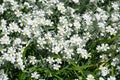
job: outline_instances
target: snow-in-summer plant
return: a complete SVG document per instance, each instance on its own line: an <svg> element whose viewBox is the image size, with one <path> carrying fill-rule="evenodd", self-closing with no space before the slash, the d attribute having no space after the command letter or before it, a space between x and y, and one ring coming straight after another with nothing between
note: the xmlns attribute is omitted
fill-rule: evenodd
<svg viewBox="0 0 120 80"><path fill-rule="evenodd" d="M120 80L120 0L0 0L0 80Z"/></svg>

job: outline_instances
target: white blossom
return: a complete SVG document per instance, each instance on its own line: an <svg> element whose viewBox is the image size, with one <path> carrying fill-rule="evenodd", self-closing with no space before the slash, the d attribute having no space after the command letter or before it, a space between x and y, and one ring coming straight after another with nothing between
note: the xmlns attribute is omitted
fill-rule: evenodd
<svg viewBox="0 0 120 80"><path fill-rule="evenodd" d="M59 69L61 66L57 64L53 64L53 69L55 70L59 70Z"/></svg>
<svg viewBox="0 0 120 80"><path fill-rule="evenodd" d="M110 69L109 71L108 67L105 66L105 67L100 66L99 68L101 71L101 75L104 76L108 75L110 73Z"/></svg>
<svg viewBox="0 0 120 80"><path fill-rule="evenodd" d="M111 77L107 78L107 80L115 80L117 79L113 76L109 76Z"/></svg>
<svg viewBox="0 0 120 80"><path fill-rule="evenodd" d="M31 77L37 79L38 79L40 75L36 72L32 73L31 72Z"/></svg>
<svg viewBox="0 0 120 80"><path fill-rule="evenodd" d="M88 75L87 76L86 80L95 80L94 76L90 74Z"/></svg>

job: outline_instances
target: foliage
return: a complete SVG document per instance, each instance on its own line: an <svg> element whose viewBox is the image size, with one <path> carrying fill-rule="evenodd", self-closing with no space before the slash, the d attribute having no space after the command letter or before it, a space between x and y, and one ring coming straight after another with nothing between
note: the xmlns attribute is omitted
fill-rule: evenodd
<svg viewBox="0 0 120 80"><path fill-rule="evenodd" d="M0 0L0 80L119 80L120 78L120 0Z"/></svg>

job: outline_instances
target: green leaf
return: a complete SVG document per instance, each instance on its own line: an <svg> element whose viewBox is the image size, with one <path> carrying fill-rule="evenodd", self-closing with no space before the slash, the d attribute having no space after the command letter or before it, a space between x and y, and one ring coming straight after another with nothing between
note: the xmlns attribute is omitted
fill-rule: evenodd
<svg viewBox="0 0 120 80"><path fill-rule="evenodd" d="M27 76L26 73L22 72L20 72L18 78L18 80L25 80Z"/></svg>
<svg viewBox="0 0 120 80"><path fill-rule="evenodd" d="M63 79L57 75L53 75L59 79L57 80L65 80Z"/></svg>

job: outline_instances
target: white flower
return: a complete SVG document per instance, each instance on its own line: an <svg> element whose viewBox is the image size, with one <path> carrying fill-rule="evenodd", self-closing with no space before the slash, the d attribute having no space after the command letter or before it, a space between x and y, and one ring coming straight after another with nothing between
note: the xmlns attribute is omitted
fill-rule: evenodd
<svg viewBox="0 0 120 80"><path fill-rule="evenodd" d="M80 1L78 0L71 0L75 3L78 3Z"/></svg>
<svg viewBox="0 0 120 80"><path fill-rule="evenodd" d="M55 62L53 58L49 57L45 60L48 62L50 63L48 64L53 64L51 63Z"/></svg>
<svg viewBox="0 0 120 80"><path fill-rule="evenodd" d="M111 19L113 22L118 21L119 21L120 16L118 12L115 12L111 14Z"/></svg>
<svg viewBox="0 0 120 80"><path fill-rule="evenodd" d="M0 13L2 13L3 14L6 9L4 6L4 2L1 6L0 4Z"/></svg>
<svg viewBox="0 0 120 80"><path fill-rule="evenodd" d="M81 54L82 58L87 59L88 59L89 56L90 58L90 54L88 54L87 50L81 48L77 48L77 53L80 54Z"/></svg>
<svg viewBox="0 0 120 80"><path fill-rule="evenodd" d="M97 13L95 14L94 14L97 20L99 21L101 17L100 18L101 15Z"/></svg>
<svg viewBox="0 0 120 80"><path fill-rule="evenodd" d="M17 25L18 24L13 22L9 24L9 31L12 32L20 32L19 26Z"/></svg>
<svg viewBox="0 0 120 80"><path fill-rule="evenodd" d="M50 2L55 4L59 2L59 0L50 0Z"/></svg>
<svg viewBox="0 0 120 80"><path fill-rule="evenodd" d="M63 36L65 35L65 32L66 34L65 28L61 27L58 27L58 31L59 29L58 33Z"/></svg>
<svg viewBox="0 0 120 80"><path fill-rule="evenodd" d="M52 36L53 35L49 32L48 31L45 35L45 39L46 39L50 40Z"/></svg>
<svg viewBox="0 0 120 80"><path fill-rule="evenodd" d="M35 57L36 56L29 56L30 60L30 62L33 66L37 61Z"/></svg>
<svg viewBox="0 0 120 80"><path fill-rule="evenodd" d="M80 80L78 79L73 79L76 80Z"/></svg>
<svg viewBox="0 0 120 80"><path fill-rule="evenodd" d="M107 20L109 16L110 15L108 15L104 13L102 13L101 16L102 20Z"/></svg>
<svg viewBox="0 0 120 80"><path fill-rule="evenodd" d="M19 6L17 2L13 0L10 0L12 7L11 9L14 11L18 9Z"/></svg>
<svg viewBox="0 0 120 80"><path fill-rule="evenodd" d="M81 23L80 25L79 21L74 21L74 23L73 23L75 27L76 30L80 29Z"/></svg>
<svg viewBox="0 0 120 80"><path fill-rule="evenodd" d="M103 62L108 60L108 59L107 55L103 54L101 56L100 54L101 62Z"/></svg>
<svg viewBox="0 0 120 80"><path fill-rule="evenodd" d="M25 65L23 65L23 61L20 56L17 55L17 57L16 62L17 62L16 66L23 71L25 67Z"/></svg>
<svg viewBox="0 0 120 80"><path fill-rule="evenodd" d="M88 13L84 13L86 14L83 14L82 18L84 19L87 25L91 25L92 23L92 18L90 14Z"/></svg>
<svg viewBox="0 0 120 80"><path fill-rule="evenodd" d="M98 1L100 0L90 0L90 2L93 2Z"/></svg>
<svg viewBox="0 0 120 80"><path fill-rule="evenodd" d="M48 69L52 67L52 71L60 70L61 67L63 67L67 66L67 64L63 64L63 59L68 62L68 67L70 64L69 60L70 61L75 61L75 65L79 65L79 63L79 62L75 60L79 57L79 58L84 60L83 64L80 64L82 66L90 63L94 63L90 60L92 60L91 54L94 56L94 51L97 51L101 53L99 57L99 55L95 56L101 58L97 60L97 64L102 63L99 68L98 72L95 72L98 80L116 80L118 76L120 69L119 62L120 62L118 58L114 58L110 60L112 57L111 51L109 54L109 50L112 47L108 47L112 44L103 43L97 45L96 50L89 48L93 45L86 45L88 44L95 39L111 38L111 37L116 35L120 29L119 20L120 19L119 10L120 5L118 0L114 1L114 0L110 1L106 8L105 7L103 3L108 0L85 0L88 1L88 6L90 6L90 8L84 8L82 14L80 4L83 2L79 2L82 0L27 0L26 2L22 0L0 0L0 35L0 68L6 68L5 72L10 74L13 70L18 68L19 69L23 72L25 72L27 67L31 67L35 65L35 66L39 67L39 65L36 65L38 61L37 59L39 56L37 57L36 51L33 50L32 50L34 54L32 56L28 54L30 52L29 48L41 49L37 51L41 51L45 53L45 55L43 55L43 59L42 59ZM34 71L32 74L30 70L31 79L32 78L39 79L40 75L39 72L36 72L38 70L31 70ZM8 80L7 74L1 73L0 74L0 80ZM91 75L93 74L88 74L86 80L95 80L95 76ZM112 66L116 68L114 68L116 79L114 76L110 76L112 70L108 68ZM114 43L115 42L113 42L115 46L116 46L115 50L112 52L117 51L114 53L119 53L119 51L116 45L118 44L119 47L119 42ZM112 64L105 64L109 66L106 66L102 65L108 61ZM35 42L36 47L32 46L31 42ZM9 62L12 67L6 66L7 62L8 64ZM9 77L14 76L14 72L13 74L9 75ZM80 80L82 80L82 77L78 75ZM79 78L75 75L73 79ZM49 75L46 77L51 77L53 74ZM9 67L9 72L6 71L8 71L6 67ZM24 52L27 52L26 54L28 55L24 55ZM91 58L90 57L89 61L84 59L89 59L90 56ZM27 66L30 64L32 66ZM90 69L88 68L88 70L92 70Z"/></svg>
<svg viewBox="0 0 120 80"><path fill-rule="evenodd" d="M79 46L83 47L85 45L81 45L84 43L82 39L77 35L73 35L70 39L70 41L74 46L77 45L75 46Z"/></svg>
<svg viewBox="0 0 120 80"><path fill-rule="evenodd" d="M115 29L110 26L109 26L107 27L106 28L106 32L110 33L110 35L115 35L117 32Z"/></svg>
<svg viewBox="0 0 120 80"><path fill-rule="evenodd" d="M74 54L72 49L66 48L64 50L65 54L69 55L73 55Z"/></svg>
<svg viewBox="0 0 120 80"><path fill-rule="evenodd" d="M9 47L7 53L12 54L10 55L15 55L16 51L17 50L13 47Z"/></svg>
<svg viewBox="0 0 120 80"><path fill-rule="evenodd" d="M52 47L52 52L56 54L58 54L60 51L61 50L59 46L54 46L56 47Z"/></svg>
<svg viewBox="0 0 120 80"><path fill-rule="evenodd" d="M53 24L54 23L49 20L46 20L45 22L46 24L44 25L52 26Z"/></svg>
<svg viewBox="0 0 120 80"><path fill-rule="evenodd" d="M109 71L108 67L99 66L101 67L99 68L101 71L101 75L104 76L105 76L110 73L110 69Z"/></svg>
<svg viewBox="0 0 120 80"><path fill-rule="evenodd" d="M105 32L105 23L103 22L99 22L98 25L99 29L100 27L101 32Z"/></svg>
<svg viewBox="0 0 120 80"><path fill-rule="evenodd" d="M35 72L31 74L31 77L37 79L38 79L40 75L36 72Z"/></svg>
<svg viewBox="0 0 120 80"><path fill-rule="evenodd" d="M89 54L87 53L86 52L86 51L82 53L81 54L82 58L87 59L89 58L87 57L91 57L89 52Z"/></svg>
<svg viewBox="0 0 120 80"><path fill-rule="evenodd" d="M114 10L119 10L119 4L117 2L113 2L115 3L112 3L112 8L113 6Z"/></svg>
<svg viewBox="0 0 120 80"><path fill-rule="evenodd" d="M89 74L89 76L88 74L86 80L95 80L93 75Z"/></svg>
<svg viewBox="0 0 120 80"><path fill-rule="evenodd" d="M102 44L97 46L97 48L96 48L98 52L103 51L108 51L106 50L110 49L108 45L109 44L106 44L102 43Z"/></svg>
<svg viewBox="0 0 120 80"><path fill-rule="evenodd" d="M5 27L7 23L6 20L2 19L1 21L1 25L0 29L5 30L3 29L7 27Z"/></svg>
<svg viewBox="0 0 120 80"><path fill-rule="evenodd" d="M44 44L46 44L45 38L43 38L39 37L37 41L38 45L39 43L41 47L42 45L42 48Z"/></svg>
<svg viewBox="0 0 120 80"><path fill-rule="evenodd" d="M20 44L21 43L21 39L20 38L16 38L14 41L14 44Z"/></svg>
<svg viewBox="0 0 120 80"><path fill-rule="evenodd" d="M63 24L65 24L67 22L67 18L66 20L65 16L61 16L59 19L59 22Z"/></svg>
<svg viewBox="0 0 120 80"><path fill-rule="evenodd" d="M37 37L40 35L40 31L36 31L35 33L34 31L34 36Z"/></svg>
<svg viewBox="0 0 120 80"><path fill-rule="evenodd" d="M31 37L31 32L29 28L27 27L25 27L22 31L23 36L24 35L28 35L26 36Z"/></svg>
<svg viewBox="0 0 120 80"><path fill-rule="evenodd" d="M90 0L90 2L95 2L95 0Z"/></svg>
<svg viewBox="0 0 120 80"><path fill-rule="evenodd" d="M9 61L14 64L16 60L14 59L17 58L13 55L5 53L6 54L2 55L3 59Z"/></svg>
<svg viewBox="0 0 120 80"><path fill-rule="evenodd" d="M112 66L116 66L119 62L119 59L117 58L113 58L111 64Z"/></svg>
<svg viewBox="0 0 120 80"><path fill-rule="evenodd" d="M108 79L107 77L107 80L116 80L116 78L112 76L111 75Z"/></svg>
<svg viewBox="0 0 120 80"><path fill-rule="evenodd" d="M104 0L99 0L103 3L104 3Z"/></svg>
<svg viewBox="0 0 120 80"><path fill-rule="evenodd" d="M22 16L22 12L18 10L16 10L15 13L17 17L18 17Z"/></svg>
<svg viewBox="0 0 120 80"><path fill-rule="evenodd" d="M88 32L86 33L84 33L83 39L88 40L91 38L91 34Z"/></svg>
<svg viewBox="0 0 120 80"><path fill-rule="evenodd" d="M49 16L50 15L54 13L50 10L46 10L48 11L46 12Z"/></svg>
<svg viewBox="0 0 120 80"><path fill-rule="evenodd" d="M0 73L0 80L8 80L8 75L4 73L4 70L1 70Z"/></svg>
<svg viewBox="0 0 120 80"><path fill-rule="evenodd" d="M53 69L55 70L59 70L59 69L61 66L57 64L53 64Z"/></svg>
<svg viewBox="0 0 120 80"><path fill-rule="evenodd" d="M97 8L96 10L101 13L105 12L102 10L104 9L102 9L98 7Z"/></svg>
<svg viewBox="0 0 120 80"><path fill-rule="evenodd" d="M10 44L10 41L9 36L6 35L4 36L0 39L0 43L3 44Z"/></svg>
<svg viewBox="0 0 120 80"><path fill-rule="evenodd" d="M63 3L58 3L57 6L58 10L62 13L64 13L66 10Z"/></svg>
<svg viewBox="0 0 120 80"><path fill-rule="evenodd" d="M62 63L61 59L58 58L54 60L59 64L63 64Z"/></svg>
<svg viewBox="0 0 120 80"><path fill-rule="evenodd" d="M106 80L102 77L100 77L99 80Z"/></svg>

